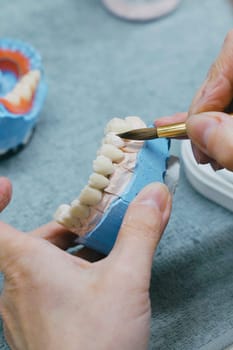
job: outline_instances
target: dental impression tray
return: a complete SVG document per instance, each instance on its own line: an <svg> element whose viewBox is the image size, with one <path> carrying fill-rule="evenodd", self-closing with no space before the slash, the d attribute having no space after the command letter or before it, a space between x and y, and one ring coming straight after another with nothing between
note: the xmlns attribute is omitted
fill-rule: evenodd
<svg viewBox="0 0 233 350"><path fill-rule="evenodd" d="M30 138L36 123L38 119L39 113L43 105L47 90L47 87L43 75L40 55L29 45L19 41L8 39L2 39L0 42L0 155L3 155L12 150L17 150L20 145L25 145Z"/></svg>
<svg viewBox="0 0 233 350"><path fill-rule="evenodd" d="M83 244L88 247L106 254L111 250L117 236L123 218L128 206L140 190L148 184L155 181L163 182L166 171L169 147L169 141L166 139L157 139L146 141L140 141L124 140L115 134L133 129L147 127L139 117L126 117L125 119L115 118L110 121L106 126L105 135L101 147L97 153L97 157L93 163L93 172L89 178L88 184L81 192L78 198L74 199L70 204L64 204L59 207L55 214L55 220L66 227L71 231L78 235L78 243Z"/></svg>

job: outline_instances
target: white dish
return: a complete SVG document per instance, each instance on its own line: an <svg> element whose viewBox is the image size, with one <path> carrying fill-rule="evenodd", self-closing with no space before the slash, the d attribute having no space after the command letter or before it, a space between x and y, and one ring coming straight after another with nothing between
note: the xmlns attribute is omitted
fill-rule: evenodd
<svg viewBox="0 0 233 350"><path fill-rule="evenodd" d="M194 158L192 151L190 140L186 140L182 141L181 152L182 157L184 165L186 175L188 179L194 188L204 196L211 200L232 211L233 211L233 173L224 169L216 172L212 169L210 165L201 165L197 164Z"/></svg>

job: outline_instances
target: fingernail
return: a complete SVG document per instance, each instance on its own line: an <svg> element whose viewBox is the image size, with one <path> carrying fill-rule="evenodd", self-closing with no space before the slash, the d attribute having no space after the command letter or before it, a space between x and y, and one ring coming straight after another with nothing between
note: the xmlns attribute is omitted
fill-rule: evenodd
<svg viewBox="0 0 233 350"><path fill-rule="evenodd" d="M192 148L192 151L195 159L198 165L199 164L200 164L201 159L199 151L193 143L191 144Z"/></svg>
<svg viewBox="0 0 233 350"><path fill-rule="evenodd" d="M211 114L205 113L201 113L203 114L194 115L190 116L187 121L187 131L189 136L195 144L197 144L202 150L206 150L208 143L210 138L216 130L216 129L219 125L221 121L221 118L212 113Z"/></svg>
<svg viewBox="0 0 233 350"><path fill-rule="evenodd" d="M223 169L223 167L219 164L218 163L213 161L213 162L210 163L212 169L216 172Z"/></svg>
<svg viewBox="0 0 233 350"><path fill-rule="evenodd" d="M155 183L147 186L137 197L137 199L141 204L152 207L157 208L163 213L167 206L167 205L170 195L168 188L164 185L159 183Z"/></svg>
<svg viewBox="0 0 233 350"><path fill-rule="evenodd" d="M0 177L0 212L7 206L11 198L12 193L12 189L11 184L8 179L4 177Z"/></svg>

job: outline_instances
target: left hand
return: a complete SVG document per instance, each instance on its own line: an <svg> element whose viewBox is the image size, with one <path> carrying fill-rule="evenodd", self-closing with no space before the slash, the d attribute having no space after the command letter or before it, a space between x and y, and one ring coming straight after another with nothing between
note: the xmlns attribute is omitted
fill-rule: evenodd
<svg viewBox="0 0 233 350"><path fill-rule="evenodd" d="M130 205L126 214L115 245L108 257L93 263L67 253L61 249L66 249L72 241L72 234L67 233L65 229L55 223L48 224L27 235L4 223L0 222L0 270L4 273L5 281L4 288L0 298L0 310L3 318L6 338L12 350L39 350L43 349L56 350L62 349L73 350L81 349L90 350L94 349L103 350L111 349L140 350L147 349L150 324L150 310L149 289L151 268L154 251L158 243L169 218L171 207L171 197L166 187L161 184L151 184L144 189ZM11 184L4 178L0 178L0 211L4 209L11 197Z"/></svg>

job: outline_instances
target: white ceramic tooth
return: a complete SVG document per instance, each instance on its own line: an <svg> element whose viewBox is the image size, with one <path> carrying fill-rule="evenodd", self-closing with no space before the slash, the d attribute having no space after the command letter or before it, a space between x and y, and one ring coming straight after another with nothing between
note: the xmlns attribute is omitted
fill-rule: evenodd
<svg viewBox="0 0 233 350"><path fill-rule="evenodd" d="M33 93L33 90L31 86L25 82L23 85L21 82L20 86L21 85L20 91L21 97L28 101L30 101L32 97Z"/></svg>
<svg viewBox="0 0 233 350"><path fill-rule="evenodd" d="M79 199L80 203L86 205L93 206L97 204L101 201L102 197L102 192L99 190L91 187L87 185L87 186L84 187L80 194Z"/></svg>
<svg viewBox="0 0 233 350"><path fill-rule="evenodd" d="M109 132L105 137L103 140L103 143L110 144L114 145L115 146L118 148L120 148L124 147L125 143L121 138L112 132Z"/></svg>
<svg viewBox="0 0 233 350"><path fill-rule="evenodd" d="M92 173L89 178L88 184L92 187L96 188L97 189L102 190L108 186L110 181L103 175L96 173Z"/></svg>
<svg viewBox="0 0 233 350"><path fill-rule="evenodd" d="M54 215L54 219L59 223L64 225L70 228L73 226L73 220L70 213L70 206L66 204L61 204L63 205L60 205Z"/></svg>
<svg viewBox="0 0 233 350"><path fill-rule="evenodd" d="M125 118L125 120L130 129L132 129L145 128L146 126L146 125L142 120L140 117L136 116L129 116Z"/></svg>
<svg viewBox="0 0 233 350"><path fill-rule="evenodd" d="M114 167L110 159L102 155L99 155L93 162L93 167L94 171L105 176L111 175L114 171Z"/></svg>
<svg viewBox="0 0 233 350"><path fill-rule="evenodd" d="M127 123L124 119L117 118L113 118L113 119L109 121L109 122L106 126L105 130L105 134L109 133L110 132L119 133L127 131L130 129Z"/></svg>
<svg viewBox="0 0 233 350"><path fill-rule="evenodd" d="M21 79L17 84L14 89L15 92L20 96L29 101L31 99L34 92L37 86L38 82L40 78L40 72L37 70L33 70L35 71L31 71L24 75Z"/></svg>
<svg viewBox="0 0 233 350"><path fill-rule="evenodd" d="M117 163L121 162L124 158L124 152L119 149L113 145L109 144L104 144L100 149L98 152L98 154L103 155L108 158L112 160L112 162L116 162Z"/></svg>
<svg viewBox="0 0 233 350"><path fill-rule="evenodd" d="M31 98L32 94L32 89L28 82L22 79L17 83L12 91L13 92L21 98L23 97L23 98L27 100Z"/></svg>
<svg viewBox="0 0 233 350"><path fill-rule="evenodd" d="M18 83L18 84L22 84L20 83L25 84L23 83L31 84L32 80L33 80L31 74L31 72L28 72L28 73L22 76Z"/></svg>
<svg viewBox="0 0 233 350"><path fill-rule="evenodd" d="M10 102L11 103L15 105L18 105L20 102L20 96L16 93L13 91L11 91L11 92L7 94L4 98Z"/></svg>
<svg viewBox="0 0 233 350"><path fill-rule="evenodd" d="M33 90L34 92L36 88L40 79L40 72L37 70L34 71L30 71L26 77L25 76L25 80L28 84Z"/></svg>
<svg viewBox="0 0 233 350"><path fill-rule="evenodd" d="M88 217L90 213L90 209L87 205L81 204L79 200L77 199L76 198L73 202L72 200L70 212L72 216L79 217L77 218L83 219L88 218Z"/></svg>
<svg viewBox="0 0 233 350"><path fill-rule="evenodd" d="M40 79L41 75L39 70L33 70L31 71L30 72L30 73L33 79L36 83L37 85Z"/></svg>

